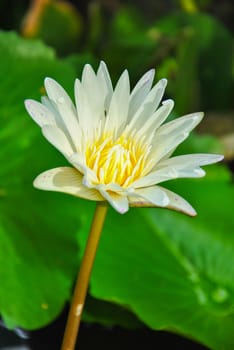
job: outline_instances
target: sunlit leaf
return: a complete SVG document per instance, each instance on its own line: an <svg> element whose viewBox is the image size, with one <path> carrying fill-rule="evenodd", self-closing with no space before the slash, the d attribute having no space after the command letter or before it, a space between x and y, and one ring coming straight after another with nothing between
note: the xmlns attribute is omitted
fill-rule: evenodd
<svg viewBox="0 0 234 350"><path fill-rule="evenodd" d="M0 294L0 312L4 320L9 327L19 326L32 329L48 323L60 312L65 302L70 296L70 291L77 264L77 241L76 233L80 226L80 221L75 208L76 202L65 197L55 196L34 190L32 186L32 181L37 174L48 167L59 164L62 159L42 137L38 128L30 119L25 111L23 103L25 98L39 97L43 92L43 78L48 75L60 80L67 86L74 80L74 70L68 65L58 61L53 52L39 42L33 42L20 39L13 33L0 33L0 54L1 58L0 81L0 116L1 120L0 141L1 148L0 155L1 166L0 173L0 277L1 281Z"/></svg>

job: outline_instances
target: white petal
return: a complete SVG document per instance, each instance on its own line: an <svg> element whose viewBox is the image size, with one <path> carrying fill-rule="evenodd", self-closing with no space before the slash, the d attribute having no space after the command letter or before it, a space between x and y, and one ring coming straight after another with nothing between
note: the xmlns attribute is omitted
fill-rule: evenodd
<svg viewBox="0 0 234 350"><path fill-rule="evenodd" d="M154 135L154 139L152 143L152 152L150 155L150 159L152 159L155 164L167 154L170 154L170 151L174 149L182 142L187 138L191 130L200 122L203 117L204 113L194 113L177 119L165 124L158 129Z"/></svg>
<svg viewBox="0 0 234 350"><path fill-rule="evenodd" d="M74 153L69 157L67 159L69 162L70 163L76 167L77 167L77 165L83 168L84 166L85 168L86 161L84 155L80 153ZM77 169L82 172L78 167Z"/></svg>
<svg viewBox="0 0 234 350"><path fill-rule="evenodd" d="M54 123L49 123L52 124L56 124L56 126L63 131L63 132L71 144L73 144L74 148L75 149L81 151L80 144L81 146L81 130L80 128L76 128L76 134L73 136L74 140L73 140L63 119L63 117L58 110L55 102L51 100L46 96L42 96L41 99L43 107L50 111L53 117L54 121Z"/></svg>
<svg viewBox="0 0 234 350"><path fill-rule="evenodd" d="M156 206L165 207L169 204L169 200L167 195L163 189L156 186L152 186L152 187L143 188L135 190L133 195L135 195L138 197L140 197L150 203ZM130 199L131 198L133 197L129 195Z"/></svg>
<svg viewBox="0 0 234 350"><path fill-rule="evenodd" d="M52 169L44 172L37 177L34 181L34 186L39 189L50 191L53 191L67 193L79 197L91 200L98 201L103 201L104 199L97 190L93 189L89 189L85 187L82 183L82 175L75 169L68 167L60 167L58 168Z"/></svg>
<svg viewBox="0 0 234 350"><path fill-rule="evenodd" d="M71 145L65 135L60 129L55 126L50 125L46 125L42 127L42 132L46 139L63 154L66 156L71 156L74 152Z"/></svg>
<svg viewBox="0 0 234 350"><path fill-rule="evenodd" d="M97 72L97 76L99 83L100 89L101 91L105 97L104 104L105 110L108 111L113 92L113 88L112 83L106 64L102 61L101 61Z"/></svg>
<svg viewBox="0 0 234 350"><path fill-rule="evenodd" d="M102 117L104 117L104 106L105 96L106 98L104 91L100 88L99 81L91 66L88 64L86 64L83 70L82 79L82 85L86 93L87 98L92 115L93 122L95 125L97 121ZM81 102L78 97L77 101L78 107Z"/></svg>
<svg viewBox="0 0 234 350"><path fill-rule="evenodd" d="M92 88L93 84L96 84L96 75L91 65L86 63L83 69L82 76L82 85L83 85L85 89L90 90L88 91L92 92Z"/></svg>
<svg viewBox="0 0 234 350"><path fill-rule="evenodd" d="M128 128L130 131L134 129L138 130L139 129L143 126L146 121L155 111L158 107L164 93L167 82L167 80L166 79L162 79L157 83L149 93L143 102L140 106L130 122L129 128Z"/></svg>
<svg viewBox="0 0 234 350"><path fill-rule="evenodd" d="M55 119L53 113L51 113L51 111L42 104L36 101L28 99L28 100L25 101L25 106L28 112L34 121L41 127L44 125L48 124L52 125L56 125Z"/></svg>
<svg viewBox="0 0 234 350"><path fill-rule="evenodd" d="M90 131L93 127L93 116L92 111L90 107L88 96L82 84L79 79L75 79L75 85L74 89L75 91L75 96L77 111L80 125L82 129L86 131L88 130Z"/></svg>
<svg viewBox="0 0 234 350"><path fill-rule="evenodd" d="M42 104L48 109L51 113L52 114L57 126L61 129L62 129L65 134L70 137L69 131L68 133L64 120L57 108L57 106L55 102L51 100L46 96L42 96L41 99Z"/></svg>
<svg viewBox="0 0 234 350"><path fill-rule="evenodd" d="M191 216L195 216L197 214L193 207L184 199L182 197L175 193L159 186L157 186L157 188L162 190L168 198L169 202L166 206L166 208L178 211ZM142 199L142 197L130 197L129 199L129 203L131 207L152 207L156 206L157 207L161 207L160 205L153 205L152 202ZM164 208L165 208L165 206L161 206Z"/></svg>
<svg viewBox="0 0 234 350"><path fill-rule="evenodd" d="M157 135L167 135L172 133L183 132L189 132L197 126L201 121L204 116L204 112L200 112L196 113L192 113L176 119L161 126L159 130Z"/></svg>
<svg viewBox="0 0 234 350"><path fill-rule="evenodd" d="M75 108L71 99L64 89L58 82L51 78L47 78L49 77L45 78L45 85L46 91L50 100L54 101L56 104L60 105L62 101L68 108L69 108L75 113Z"/></svg>
<svg viewBox="0 0 234 350"><path fill-rule="evenodd" d="M120 194L127 194L129 190L122 187L122 186L115 183L111 183L107 184L102 184L101 187L104 191L109 191L114 192Z"/></svg>
<svg viewBox="0 0 234 350"><path fill-rule="evenodd" d="M137 110L144 101L150 90L152 85L155 73L155 69L151 69L151 70L144 74L140 80L138 82L132 91L130 96L129 115L130 118L135 114Z"/></svg>
<svg viewBox="0 0 234 350"><path fill-rule="evenodd" d="M177 194L167 189L163 188L164 193L165 192L169 199L169 203L167 206L167 208L172 209L177 211L182 212L188 215L192 216L196 216L197 213L196 212L194 208L183 198Z"/></svg>
<svg viewBox="0 0 234 350"><path fill-rule="evenodd" d="M128 72L126 69L122 74L118 81L116 86L110 103L110 107L106 117L105 131L114 130L118 131L119 127L120 127L126 123L129 105L130 89L130 85Z"/></svg>
<svg viewBox="0 0 234 350"><path fill-rule="evenodd" d="M184 155L178 156L164 160L156 165L157 170L153 171L146 176L136 181L133 185L136 188L146 186L151 186L151 185L177 178L197 178L205 176L205 171L199 167L209 164L215 163L223 159L223 155L207 154L192 154L190 155Z"/></svg>
<svg viewBox="0 0 234 350"><path fill-rule="evenodd" d="M64 133L68 132L75 147L78 149L80 148L80 140L79 138L80 134L80 130L76 111L74 106L70 98L62 87L54 80L50 78L45 78L45 86L47 93L49 97L56 105L56 107L64 123L66 130L64 130Z"/></svg>
<svg viewBox="0 0 234 350"><path fill-rule="evenodd" d="M199 167L191 168L178 169L175 167L169 167L167 168L163 168L159 170L152 172L138 180L137 180L131 185L135 187L133 188L138 188L155 185L156 184L170 180L178 178L199 178L205 176L205 171Z"/></svg>
<svg viewBox="0 0 234 350"><path fill-rule="evenodd" d="M94 183L98 181L96 174L91 169L86 166L86 161L81 153L74 153L69 157L67 157L67 160L78 170L84 175L83 180L83 184L88 187L90 188L94 188L96 186L92 186L93 181Z"/></svg>
<svg viewBox="0 0 234 350"><path fill-rule="evenodd" d="M152 134L152 132L158 128L167 118L172 110L174 105L174 101L172 100L167 100L162 102L162 106L154 113L149 118L145 123L140 129L137 133L137 134L142 136L144 134L148 133Z"/></svg>
<svg viewBox="0 0 234 350"><path fill-rule="evenodd" d="M112 192L111 193L103 190L100 190L101 195L106 199L115 210L122 214L126 213L127 212L129 208L129 204L128 200L126 196L122 196Z"/></svg>
<svg viewBox="0 0 234 350"><path fill-rule="evenodd" d="M170 158L163 161L159 163L157 167L160 169L162 168L169 167L176 167L177 169L182 168L187 168L191 167L202 166L215 163L220 161L224 158L222 155L212 154L190 154L186 155L182 155Z"/></svg>
<svg viewBox="0 0 234 350"><path fill-rule="evenodd" d="M50 110L53 115L56 113L59 115L59 112L58 114L56 103L55 103L51 100L47 97L49 96L42 96L41 99L41 103L49 110Z"/></svg>

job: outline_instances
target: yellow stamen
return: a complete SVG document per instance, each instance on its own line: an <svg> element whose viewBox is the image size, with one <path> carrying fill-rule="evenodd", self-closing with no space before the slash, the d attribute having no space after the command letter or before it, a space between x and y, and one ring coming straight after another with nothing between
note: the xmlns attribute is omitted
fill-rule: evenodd
<svg viewBox="0 0 234 350"><path fill-rule="evenodd" d="M150 145L138 139L132 135L127 137L123 134L119 138L115 140L112 134L105 134L93 141L87 144L85 153L86 161L86 165L93 170L96 175L98 180L96 184L107 184L114 183L124 187L130 186L132 182L141 177L144 170L147 165L147 159L150 152Z"/></svg>

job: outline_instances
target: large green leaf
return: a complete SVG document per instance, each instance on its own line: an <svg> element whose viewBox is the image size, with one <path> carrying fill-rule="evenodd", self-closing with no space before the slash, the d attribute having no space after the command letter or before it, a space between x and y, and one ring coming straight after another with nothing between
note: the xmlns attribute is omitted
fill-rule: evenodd
<svg viewBox="0 0 234 350"><path fill-rule="evenodd" d="M136 313L138 317L153 329L165 329L181 333L197 340L209 346L213 349L231 350L234 346L234 235L233 200L234 190L227 172L221 167L217 166L212 168L206 179L189 181L185 180L175 183L173 188L186 197L192 202L198 211L198 217L190 218L175 212L158 209L133 209L126 215L121 217L111 210L108 217L101 241L92 277L91 294L98 298L124 305Z"/></svg>
<svg viewBox="0 0 234 350"><path fill-rule="evenodd" d="M65 302L70 296L70 288L77 264L77 250L76 233L79 226L79 216L76 212L76 202L73 198L63 197L42 193L33 189L32 182L35 176L47 167L51 167L61 164L62 158L42 137L39 129L28 117L23 104L24 98L40 97L44 77L49 75L59 80L65 85L71 84L74 78L74 71L70 66L57 60L52 50L47 48L39 42L21 40L13 33L0 33L0 55L1 59L0 78L0 116L1 120L0 141L0 160L1 164L0 173L0 278L1 282L0 293L0 312L9 328L17 325L30 329L38 327L47 323L59 313Z"/></svg>

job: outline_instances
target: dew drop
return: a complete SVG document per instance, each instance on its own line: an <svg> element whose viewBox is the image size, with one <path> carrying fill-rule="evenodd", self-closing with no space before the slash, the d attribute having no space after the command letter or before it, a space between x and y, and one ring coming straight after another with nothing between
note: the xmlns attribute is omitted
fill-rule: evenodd
<svg viewBox="0 0 234 350"><path fill-rule="evenodd" d="M42 302L41 307L43 310L47 310L49 306L47 303L43 303Z"/></svg>
<svg viewBox="0 0 234 350"><path fill-rule="evenodd" d="M60 97L57 99L57 103L62 104L64 103L64 97Z"/></svg>
<svg viewBox="0 0 234 350"><path fill-rule="evenodd" d="M228 299L229 295L228 291L225 289L221 287L219 287L213 291L212 295L212 299L217 303L222 303L226 301Z"/></svg>

